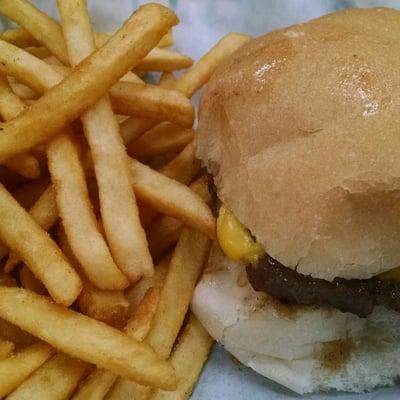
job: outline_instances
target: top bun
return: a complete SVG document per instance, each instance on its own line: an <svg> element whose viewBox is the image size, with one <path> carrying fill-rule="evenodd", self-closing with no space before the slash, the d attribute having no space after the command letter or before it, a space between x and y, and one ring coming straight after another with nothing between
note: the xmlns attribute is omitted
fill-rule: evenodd
<svg viewBox="0 0 400 400"><path fill-rule="evenodd" d="M218 69L208 85L201 101L198 137L198 156L214 176L219 198L228 206L264 247L270 256L301 273L328 280L338 277L348 278L368 278L400 265L400 12L390 8L345 10L259 37L240 49Z"/></svg>

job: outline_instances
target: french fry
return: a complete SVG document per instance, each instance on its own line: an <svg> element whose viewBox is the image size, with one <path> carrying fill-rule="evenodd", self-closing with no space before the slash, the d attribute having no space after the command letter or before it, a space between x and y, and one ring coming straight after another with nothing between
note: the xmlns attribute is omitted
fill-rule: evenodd
<svg viewBox="0 0 400 400"><path fill-rule="evenodd" d="M194 137L194 132L190 129L184 129L169 122L164 122L157 125L138 138L137 140L131 142L129 146L128 152L132 157L142 159L148 159L163 154L180 152Z"/></svg>
<svg viewBox="0 0 400 400"><path fill-rule="evenodd" d="M213 340L198 320L193 316L191 316L170 358L170 362L174 367L178 377L178 388L174 391L168 391L156 390L150 395L150 400L188 400L199 377L202 369L206 361L213 342Z"/></svg>
<svg viewBox="0 0 400 400"><path fill-rule="evenodd" d="M146 340L162 358L167 358L171 351L182 324L190 302L196 284L204 265L209 249L210 243L206 236L199 232L185 228L182 233L172 257L166 278L163 286L157 311L155 315L152 328ZM179 296L175 295L179 292Z"/></svg>
<svg viewBox="0 0 400 400"><path fill-rule="evenodd" d="M36 57L42 59L47 58L45 57L51 58L49 57L54 57L56 56L52 56L51 52L45 47L28 47L24 49L24 50ZM55 59L59 62L60 62L56 57Z"/></svg>
<svg viewBox="0 0 400 400"><path fill-rule="evenodd" d="M167 362L161 360L148 345L135 341L119 331L103 323L85 316L60 305L55 304L49 299L23 289L0 287L0 317L5 319L71 356L107 369L117 374L136 380L140 383L169 390L176 388L176 382L173 371Z"/></svg>
<svg viewBox="0 0 400 400"><path fill-rule="evenodd" d="M8 397L9 400L20 400L41 399L39 400L69 399L79 382L89 372L91 365L73 358L59 352L43 364L35 371L13 392Z"/></svg>
<svg viewBox="0 0 400 400"><path fill-rule="evenodd" d="M195 176L199 174L201 167L200 161L195 158L195 145L193 140L187 144L179 154L168 163L159 170L162 174L168 177L184 184L188 184L192 181Z"/></svg>
<svg viewBox="0 0 400 400"><path fill-rule="evenodd" d="M165 71L169 72L184 69L189 67L193 65L193 60L189 57L185 55L179 53L164 49L156 47L147 54L135 68L135 70L147 72L152 71Z"/></svg>
<svg viewBox="0 0 400 400"><path fill-rule="evenodd" d="M36 278L35 277L31 271L24 265L21 269L19 275L21 287L31 291L40 295L47 295L47 292L45 288L41 282Z"/></svg>
<svg viewBox="0 0 400 400"><path fill-rule="evenodd" d="M154 259L156 259L161 256L173 246L178 240L184 227L184 223L181 221L175 218L167 216L159 216L154 220L146 227L146 231L148 239L149 247L151 253Z"/></svg>
<svg viewBox="0 0 400 400"><path fill-rule="evenodd" d="M165 258L156 265L154 275L151 277L142 278L141 280L130 288L127 294L127 297L132 309L136 309L139 305L147 292L151 288L156 288L161 289L168 271L169 266L171 259L171 255L167 255Z"/></svg>
<svg viewBox="0 0 400 400"><path fill-rule="evenodd" d="M2 0L0 3L0 13L6 16L24 28L35 38L37 42L45 46L64 63L68 65L68 60L67 53L63 38L62 32L58 24L50 17L38 9L29 2L24 0Z"/></svg>
<svg viewBox="0 0 400 400"><path fill-rule="evenodd" d="M194 120L194 109L192 104L181 92L162 88L157 86L132 83L128 82L118 82L110 89L110 95L115 112L122 115L134 115L145 118L148 118L160 121L170 121L184 127L192 127Z"/></svg>
<svg viewBox="0 0 400 400"><path fill-rule="evenodd" d="M32 218L16 201L7 191L4 186L0 185L0 237L7 246L18 253L22 259L35 275L45 286L55 301L69 306L77 297L82 287L81 280L74 270L66 260L61 251L50 237L39 226Z"/></svg>
<svg viewBox="0 0 400 400"><path fill-rule="evenodd" d="M121 140L118 123L112 111L109 99L106 95L95 105L81 116L86 136L91 150L97 182L98 184L103 226L113 255L119 267L132 282L136 281L143 275L151 275L153 271L153 266L144 231L141 227L133 190L129 183L130 179L127 154ZM95 45L85 4L81 1L64 1L57 1L63 24L63 29L72 66L76 64L86 57L95 49ZM109 39L106 45L113 39ZM78 43L76 37L80 38Z"/></svg>
<svg viewBox="0 0 400 400"><path fill-rule="evenodd" d="M106 323L109 325L120 328L126 323L129 315L129 303L122 291L114 290L102 290L98 289L85 280L83 288L79 296L78 301L79 310L84 314L90 317Z"/></svg>
<svg viewBox="0 0 400 400"><path fill-rule="evenodd" d="M239 48L249 41L252 38L248 35L236 33L229 33L224 37L189 70L182 76L178 79L174 88L181 91L186 95L190 97L202 86L208 81L213 73L220 63L232 54Z"/></svg>
<svg viewBox="0 0 400 400"><path fill-rule="evenodd" d="M9 83L12 90L19 98L26 101L29 100L34 100L38 98L38 94L26 85L16 82L9 82Z"/></svg>
<svg viewBox="0 0 400 400"><path fill-rule="evenodd" d="M76 146L69 137L70 133L56 137L49 145L48 152L49 167L54 184L59 212L71 247L85 274L92 283L100 289L117 290L126 288L129 284L127 279L116 266L106 243L98 229L96 219L91 206L83 169L81 164Z"/></svg>
<svg viewBox="0 0 400 400"><path fill-rule="evenodd" d="M107 43L87 58L67 77L58 85L50 90L28 109L21 116L1 125L2 133L0 137L0 162L26 151L50 138L64 126L78 117L88 106L92 105L106 93L112 85L134 66L151 50L170 27L177 23L177 18L171 11L161 5L149 4L139 8L117 32L109 39ZM16 47L4 41L0 41L0 55L8 47L15 55ZM134 45L138 43L142 44L140 46ZM56 109L57 113L51 112Z"/></svg>
<svg viewBox="0 0 400 400"><path fill-rule="evenodd" d="M26 29L22 28L12 28L5 31L0 35L0 39L6 41L19 47L23 48L31 46L37 46L38 42L33 37Z"/></svg>
<svg viewBox="0 0 400 400"><path fill-rule="evenodd" d="M128 145L132 141L136 139L145 132L154 127L158 122L151 119L140 118L136 117L131 117L123 121L120 125L120 131L122 140L125 145Z"/></svg>
<svg viewBox="0 0 400 400"><path fill-rule="evenodd" d="M215 220L211 211L204 201L190 189L186 186L161 174L147 166L133 159L130 159L130 166L133 184L136 195L142 200L148 203L155 209L160 212L182 220L184 223L201 231L212 238L214 236L215 224Z"/></svg>
<svg viewBox="0 0 400 400"><path fill-rule="evenodd" d="M159 296L159 291L156 289L152 289L147 292L142 300L135 310L124 330L128 336L140 342L144 340L150 329L153 317L158 304ZM116 375L109 371L102 369L95 369L82 384L75 396L74 395L73 400L102 400L114 383L118 378Z"/></svg>
<svg viewBox="0 0 400 400"><path fill-rule="evenodd" d="M0 361L0 397L2 398L10 393L14 390L34 371L53 355L55 351L52 347L44 343L38 343L32 345L5 359Z"/></svg>
<svg viewBox="0 0 400 400"><path fill-rule="evenodd" d="M0 361L10 356L14 349L15 348L14 343L6 340L0 339Z"/></svg>

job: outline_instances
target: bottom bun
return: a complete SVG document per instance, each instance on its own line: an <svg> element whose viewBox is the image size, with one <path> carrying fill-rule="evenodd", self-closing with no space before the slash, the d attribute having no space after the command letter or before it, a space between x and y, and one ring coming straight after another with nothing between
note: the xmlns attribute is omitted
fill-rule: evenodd
<svg viewBox="0 0 400 400"><path fill-rule="evenodd" d="M254 291L248 283L244 266L228 260L215 244L211 251L207 267L203 277L197 286L192 303L192 310L212 336L240 361L257 372L275 381L300 394L331 390L358 392L368 391L378 386L393 385L400 374L400 314L378 306L368 318L362 319L350 313L343 313L337 310L312 306L287 306L282 304L265 294Z"/></svg>

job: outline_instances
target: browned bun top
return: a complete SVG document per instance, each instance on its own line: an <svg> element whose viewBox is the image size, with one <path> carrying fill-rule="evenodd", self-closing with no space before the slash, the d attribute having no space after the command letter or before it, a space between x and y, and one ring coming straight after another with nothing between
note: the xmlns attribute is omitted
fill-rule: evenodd
<svg viewBox="0 0 400 400"><path fill-rule="evenodd" d="M272 257L302 273L330 280L337 276L348 278L367 278L400 265L400 12L390 8L345 10L267 34L252 41L240 49L218 69L209 83L201 101L198 136L198 154L214 177L220 199L230 207L242 223L247 226Z"/></svg>

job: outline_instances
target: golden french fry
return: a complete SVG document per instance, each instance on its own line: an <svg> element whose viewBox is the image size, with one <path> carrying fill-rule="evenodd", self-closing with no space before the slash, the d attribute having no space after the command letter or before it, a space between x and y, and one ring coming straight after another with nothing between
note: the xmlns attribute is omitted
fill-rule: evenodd
<svg viewBox="0 0 400 400"><path fill-rule="evenodd" d="M179 53L157 47L152 50L140 61L135 68L135 70L146 72L151 71L165 71L169 72L187 68L193 65L193 60L189 57L185 55Z"/></svg>
<svg viewBox="0 0 400 400"><path fill-rule="evenodd" d="M5 319L54 346L56 348L71 356L107 369L117 374L128 377L144 384L169 390L176 388L176 382L173 370L167 362L161 360L148 345L135 341L119 331L103 323L56 304L46 297L40 296L23 289L0 287L0 317Z"/></svg>
<svg viewBox="0 0 400 400"><path fill-rule="evenodd" d="M179 337L178 342L170 358L170 362L174 366L178 379L178 388L174 391L168 391L156 390L150 395L150 400L188 400L204 366L213 343L213 339L207 332L198 320L193 316L191 316L181 336Z"/></svg>
<svg viewBox="0 0 400 400"><path fill-rule="evenodd" d="M173 72L163 72L160 77L159 85L164 88L168 89L173 87L176 82L176 77L175 77Z"/></svg>
<svg viewBox="0 0 400 400"><path fill-rule="evenodd" d="M193 140L194 136L194 132L190 129L184 129L175 125L170 122L164 122L157 125L153 128L149 130L143 135L136 140L130 143L128 152L133 158L146 159L164 154L180 152L187 144Z"/></svg>
<svg viewBox="0 0 400 400"><path fill-rule="evenodd" d="M194 141L190 141L179 154L168 163L159 170L162 174L168 177L184 184L189 184L196 175L200 172L201 166L200 161L195 158L195 146Z"/></svg>
<svg viewBox="0 0 400 400"><path fill-rule="evenodd" d="M162 48L169 47L173 46L174 42L173 33L171 28L161 39L157 46L158 47Z"/></svg>
<svg viewBox="0 0 400 400"><path fill-rule="evenodd" d="M0 361L0 397L2 398L14 390L34 371L53 355L55 351L52 347L44 343L38 343L32 345L5 359Z"/></svg>
<svg viewBox="0 0 400 400"><path fill-rule="evenodd" d="M36 293L40 295L46 295L47 293L46 289L45 288L41 282L36 278L35 277L31 271L24 265L21 269L19 275L21 287Z"/></svg>
<svg viewBox="0 0 400 400"><path fill-rule="evenodd" d="M119 82L114 85L110 91L111 98L114 110L117 114L126 115L134 115L145 118L148 118L160 121L170 121L184 127L192 127L194 120L194 108L190 101L181 92L162 88L157 86L132 83L128 82Z"/></svg>
<svg viewBox="0 0 400 400"><path fill-rule="evenodd" d="M58 24L50 17L38 9L29 2L24 0L2 0L0 3L0 13L6 16L27 30L36 40L38 42L45 46L64 63L68 64L68 60L67 53L64 42L62 32Z"/></svg>
<svg viewBox="0 0 400 400"><path fill-rule="evenodd" d="M117 290L126 288L129 284L128 280L116 266L106 243L98 229L96 219L91 206L83 169L76 146L69 137L71 132L57 136L49 145L47 153L50 170L55 189L58 208L69 243L85 274L92 283L100 289Z"/></svg>
<svg viewBox="0 0 400 400"><path fill-rule="evenodd" d="M156 259L161 256L171 248L178 240L184 227L184 223L181 221L172 217L166 216L159 216L146 227L146 231L148 239L149 247L151 253L154 259Z"/></svg>
<svg viewBox="0 0 400 400"><path fill-rule="evenodd" d="M69 399L79 382L89 372L91 365L73 358L59 352L43 364L14 391L7 398L11 400L23 400L38 399L42 400Z"/></svg>
<svg viewBox="0 0 400 400"><path fill-rule="evenodd" d="M81 116L85 132L91 151L99 192L103 226L113 255L119 267L132 282L136 281L143 275L153 274L153 266L144 231L140 223L137 207L133 191L129 184L128 158L120 136L119 126L115 116L112 111L108 96L105 96ZM85 5L81 2L63 1L58 2L71 63L75 65L90 54L95 48L93 36L87 11L83 12ZM76 35L80 38L79 43L74 39ZM113 39L109 39L108 44Z"/></svg>
<svg viewBox="0 0 400 400"><path fill-rule="evenodd" d="M154 317L153 326L146 340L155 350L162 357L167 359L181 327L191 299L193 294L194 288L202 270L209 250L209 241L206 236L199 232L185 228L182 233L172 257L166 278L163 286L157 311ZM179 296L175 295L179 292Z"/></svg>
<svg viewBox="0 0 400 400"><path fill-rule="evenodd" d="M112 85L116 82L155 46L165 32L173 25L177 23L177 19L173 12L160 5L149 4L141 7L132 15L119 31L109 39L107 43L87 58L67 77L58 85L50 90L28 109L21 116L1 125L2 133L0 137L0 162L27 150L51 137L64 126L78 117L88 106L92 105L107 92ZM6 47L15 52L16 47L0 40L0 55ZM140 46L134 45L138 43L142 44ZM52 111L57 109L57 113Z"/></svg>
<svg viewBox="0 0 400 400"><path fill-rule="evenodd" d="M189 70L184 75L178 79L174 88L181 91L186 95L190 97L202 86L207 82L219 64L252 38L248 35L235 33L229 33L224 37Z"/></svg>
<svg viewBox="0 0 400 400"><path fill-rule="evenodd" d="M19 47L23 48L31 46L36 46L39 44L36 40L26 29L22 28L12 28L5 31L0 35L0 39L6 41Z"/></svg>
<svg viewBox="0 0 400 400"><path fill-rule="evenodd" d="M19 98L24 100L27 101L33 101L38 98L38 94L26 85L16 82L10 81L9 83L12 90Z"/></svg>
<svg viewBox="0 0 400 400"><path fill-rule="evenodd" d="M0 340L0 361L10 356L11 354L14 350L15 346L13 342L1 339Z"/></svg>
<svg viewBox="0 0 400 400"><path fill-rule="evenodd" d="M106 323L109 325L120 328L126 323L129 315L129 302L122 291L114 290L101 290L95 287L88 282L85 281L81 292L78 299L79 310L84 314L90 317Z"/></svg>
<svg viewBox="0 0 400 400"><path fill-rule="evenodd" d="M146 202L159 212L166 214L181 220L186 224L206 234L211 238L214 236L215 224L215 219L210 209L202 199L194 192L189 188L179 182L169 178L139 162L130 158L130 166L133 184L136 195L142 200Z"/></svg>
<svg viewBox="0 0 400 400"><path fill-rule="evenodd" d="M159 296L159 291L156 289L150 289L145 295L142 301L138 305L124 330L128 336L138 341L142 341L149 332L154 314L158 304ZM74 395L73 400L102 400L114 383L119 377L111 372L103 369L95 369L82 384L75 396Z"/></svg>
<svg viewBox="0 0 400 400"><path fill-rule="evenodd" d="M35 275L45 286L55 301L69 306L77 297L82 287L81 280L75 271L67 261L58 247L45 231L41 229L28 213L18 204L2 185L0 185L0 237L9 248L15 251L20 255L22 259Z"/></svg>
<svg viewBox="0 0 400 400"><path fill-rule="evenodd" d="M136 139L145 132L157 125L157 122L151 119L140 118L136 117L130 117L123 121L120 125L120 130L122 139L124 144L127 145L132 141Z"/></svg>

